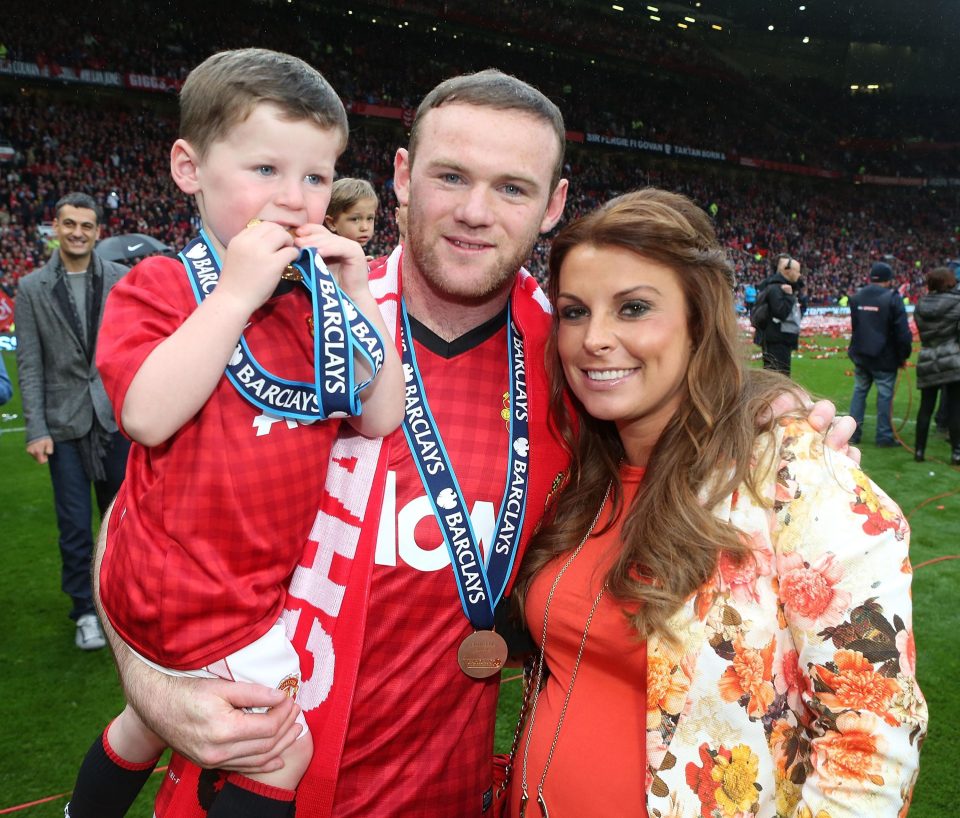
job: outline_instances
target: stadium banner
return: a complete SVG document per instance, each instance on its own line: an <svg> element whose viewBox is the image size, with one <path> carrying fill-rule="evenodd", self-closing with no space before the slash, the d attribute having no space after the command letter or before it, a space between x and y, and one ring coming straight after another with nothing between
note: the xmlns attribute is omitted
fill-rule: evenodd
<svg viewBox="0 0 960 818"><path fill-rule="evenodd" d="M843 148L853 148L871 151L887 152L901 150L920 152L951 151L960 148L960 142L929 141L920 139L878 139L857 138L838 140L838 145Z"/></svg>
<svg viewBox="0 0 960 818"><path fill-rule="evenodd" d="M804 316L827 315L833 315L850 316L850 307L830 306L824 306L822 307L808 307L804 313Z"/></svg>
<svg viewBox="0 0 960 818"><path fill-rule="evenodd" d="M33 62L17 61L0 62L0 74L37 79L47 79L65 82L89 84L114 87L123 87L123 76L120 72L86 69L77 70L69 67L60 66L54 63L41 65Z"/></svg>
<svg viewBox="0 0 960 818"><path fill-rule="evenodd" d="M353 101L346 104L346 108L349 113L366 116L372 116L389 119L400 120L403 118L403 110L401 107L376 104L359 101Z"/></svg>
<svg viewBox="0 0 960 818"><path fill-rule="evenodd" d="M841 179L845 175L841 172L807 166L749 157L741 157L738 163L746 167L784 172L830 179Z"/></svg>
<svg viewBox="0 0 960 818"><path fill-rule="evenodd" d="M935 187L960 187L960 178L950 177L934 177L927 180L928 186Z"/></svg>
<svg viewBox="0 0 960 818"><path fill-rule="evenodd" d="M182 82L176 78L170 77L89 69L77 69L59 65L55 63L41 65L35 62L17 61L0 62L0 75L37 79L53 80L68 83L75 83L167 93L177 93Z"/></svg>
<svg viewBox="0 0 960 818"><path fill-rule="evenodd" d="M859 183L891 186L912 187L922 187L926 185L927 180L923 178L911 177L898 177L882 176L866 174L855 174L854 181Z"/></svg>
<svg viewBox="0 0 960 818"><path fill-rule="evenodd" d="M657 153L669 156L680 156L689 158L708 159L718 161L725 161L727 157L725 153L720 151L666 143L662 143L628 137L621 137L587 132L584 141L588 144L599 144L603 145Z"/></svg>
<svg viewBox="0 0 960 818"><path fill-rule="evenodd" d="M379 117L387 119L400 120L406 129L410 129L415 115L415 109L411 107L398 107L366 102L359 100L345 102L345 106L348 113L361 116ZM577 131L566 131L566 141L581 143L585 142L585 133Z"/></svg>
<svg viewBox="0 0 960 818"><path fill-rule="evenodd" d="M827 316L831 315L840 316L850 316L850 308L837 305L827 305L829 306L810 307L805 310L803 314L804 318L808 316ZM915 308L913 304L904 304L905 311L909 314L913 313Z"/></svg>
<svg viewBox="0 0 960 818"><path fill-rule="evenodd" d="M132 73L127 73L124 75L125 85L128 89L151 91L165 93L177 93L182 85L182 80L171 77Z"/></svg>

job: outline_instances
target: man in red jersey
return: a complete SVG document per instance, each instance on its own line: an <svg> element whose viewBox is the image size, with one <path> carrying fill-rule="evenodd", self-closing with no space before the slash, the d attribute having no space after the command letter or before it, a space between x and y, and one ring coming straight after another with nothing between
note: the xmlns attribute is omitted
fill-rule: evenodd
<svg viewBox="0 0 960 818"><path fill-rule="evenodd" d="M360 443L346 434L332 454L326 493L300 566L291 578L285 620L302 660L304 683L300 699L316 745L313 761L297 792L298 815L480 817L490 804L492 742L498 677L472 678L457 660L465 639L490 627L482 606L495 602L567 459L547 423L548 390L542 360L551 322L544 297L521 267L538 235L551 229L562 215L568 181L561 179L565 131L558 108L529 85L496 70L445 80L418 108L408 148L397 151L395 177L398 200L409 208L407 242L371 270L371 288L401 337L408 388L405 428L380 442ZM129 698L155 730L198 765L250 771L275 768L277 754L296 734L291 706L267 689L215 681L173 680L153 676L120 661ZM201 817L219 789L219 777L175 756L157 801L157 818ZM237 707L273 706L269 714L250 716ZM454 470L455 485L430 482Z"/></svg>

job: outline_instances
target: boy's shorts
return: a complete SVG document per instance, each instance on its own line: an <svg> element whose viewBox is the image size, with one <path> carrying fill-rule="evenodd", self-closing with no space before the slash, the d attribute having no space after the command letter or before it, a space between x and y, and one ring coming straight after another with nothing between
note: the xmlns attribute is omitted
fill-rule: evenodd
<svg viewBox="0 0 960 818"><path fill-rule="evenodd" d="M230 681L252 682L283 691L296 701L301 679L299 659L295 650L287 637L282 620L278 620L262 637L227 656L201 668L186 671L167 668L150 661L127 644L128 649L141 661L159 672L176 677L203 678L218 678ZM307 727L302 710L296 719L304 728L299 737L306 735ZM243 708L250 713L262 713L270 709L265 707Z"/></svg>

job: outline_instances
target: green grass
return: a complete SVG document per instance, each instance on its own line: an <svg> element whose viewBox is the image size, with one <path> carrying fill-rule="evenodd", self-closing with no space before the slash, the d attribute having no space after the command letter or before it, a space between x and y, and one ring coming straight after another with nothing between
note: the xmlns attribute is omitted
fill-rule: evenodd
<svg viewBox="0 0 960 818"><path fill-rule="evenodd" d="M25 454L19 396L0 411L18 417L0 420L0 475L3 481L0 521L3 561L0 588L4 616L0 655L0 815L9 807L69 791L79 762L96 733L123 705L112 661L105 650L86 654L74 648L72 623L67 618L68 602L59 589L59 559L49 474ZM957 646L960 629L960 607L951 601L960 581L960 561L945 561L917 569L914 582L915 626L918 648L918 673L932 712L930 735L923 751L921 773L911 817L932 818L953 814L960 792L960 779L952 768L960 753L960 706L956 692L960 669ZM926 464L916 464L908 451L874 449L872 417L867 419L863 447L863 467L909 514L913 530L912 557L915 564L943 555L960 553L960 494L960 472L949 467L949 448L941 437L932 432ZM849 362L843 353L817 361L810 353L794 360L794 377L814 394L831 398L842 412L847 410L852 390ZM894 413L899 434L911 443L918 396L911 383L898 385ZM509 747L515 725L519 682L504 684L497 735L498 749ZM15 813L26 818L62 816L65 796ZM158 773L129 815L146 818L152 815L152 797L161 779ZM8 369L15 380L14 355L3 353ZM921 506L926 499L942 494L948 495ZM821 338L825 345L843 343Z"/></svg>
<svg viewBox="0 0 960 818"><path fill-rule="evenodd" d="M0 477L3 481L0 523L4 559L0 582L0 609L5 613L0 649L0 665L3 669L0 692L0 813L7 808L69 791L86 749L105 724L120 711L124 703L109 651L82 652L74 646L74 624L68 619L69 601L60 589L60 560L48 467L38 465L26 454L19 391L15 389L14 399L0 410ZM66 796L13 813L26 818L62 816ZM129 815L146 818L152 815L152 800L161 778L157 773ZM15 356L3 352L6 365L16 387Z"/></svg>

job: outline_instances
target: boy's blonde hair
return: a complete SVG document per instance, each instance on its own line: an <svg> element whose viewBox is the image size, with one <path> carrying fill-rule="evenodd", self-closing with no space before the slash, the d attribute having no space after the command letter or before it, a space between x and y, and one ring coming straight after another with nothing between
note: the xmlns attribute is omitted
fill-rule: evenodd
<svg viewBox="0 0 960 818"><path fill-rule="evenodd" d="M348 123L344 106L333 88L318 71L299 58L266 49L246 48L215 53L190 72L180 92L180 137L189 142L202 158L213 143L220 139L249 116L257 104L267 102L279 107L283 117L292 121L311 120L324 129L339 131L341 136L340 153L346 147L348 132Z"/></svg>
<svg viewBox="0 0 960 818"><path fill-rule="evenodd" d="M327 210L327 217L335 218L351 207L357 202L364 199L373 199L379 207L379 200L375 190L371 183L363 179L344 177L335 181L332 187L331 198Z"/></svg>

